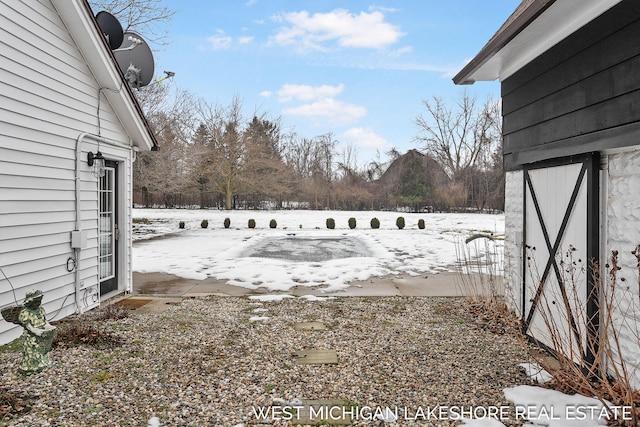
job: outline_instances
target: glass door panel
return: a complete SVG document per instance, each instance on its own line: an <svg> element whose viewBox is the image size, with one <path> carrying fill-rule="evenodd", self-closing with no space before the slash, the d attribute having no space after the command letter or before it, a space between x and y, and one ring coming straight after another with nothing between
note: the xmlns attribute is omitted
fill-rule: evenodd
<svg viewBox="0 0 640 427"><path fill-rule="evenodd" d="M100 294L102 295L117 289L116 270L116 212L115 208L116 196L115 185L116 167L106 167L104 176L99 179L99 264L100 286Z"/></svg>

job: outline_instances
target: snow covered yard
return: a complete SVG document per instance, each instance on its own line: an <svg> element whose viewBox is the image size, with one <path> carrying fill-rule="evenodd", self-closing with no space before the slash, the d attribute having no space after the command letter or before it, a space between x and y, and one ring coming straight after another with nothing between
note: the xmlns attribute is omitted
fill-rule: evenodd
<svg viewBox="0 0 640 427"><path fill-rule="evenodd" d="M456 244L474 233L490 233L496 236L504 235L504 215L478 214L424 214L389 212L363 212L288 210L268 211L236 211L161 209L134 209L134 256L134 270L140 272L162 272L193 279L203 279L210 277L227 280L229 284L253 289L263 287L272 290L286 291L294 286L321 286L329 292L345 288L351 281L392 274L418 275L452 270L456 261ZM321 243L323 239L338 239L347 237L363 247L366 253L359 256L315 261L294 261L281 258L267 258L268 251L286 251L286 238L311 241L311 245ZM396 218L403 216L407 225L401 231L396 225ZM380 219L380 229L372 229L370 222L373 217ZM335 219L335 229L331 230L326 227L327 218ZM350 217L356 218L356 229L350 229L347 222ZM255 219L256 229L248 229L248 219ZM223 223L227 216L231 221L230 229L224 229ZM425 229L418 229L419 218L425 220ZM273 218L277 223L277 228L271 229L268 225ZM208 220L208 228L201 228L201 221ZM256 248L267 246L266 250L256 254ZM185 229L179 229L179 221L184 221ZM148 220L149 224L138 222L144 218ZM503 244L497 240L498 252ZM273 247L279 241L285 243Z"/></svg>

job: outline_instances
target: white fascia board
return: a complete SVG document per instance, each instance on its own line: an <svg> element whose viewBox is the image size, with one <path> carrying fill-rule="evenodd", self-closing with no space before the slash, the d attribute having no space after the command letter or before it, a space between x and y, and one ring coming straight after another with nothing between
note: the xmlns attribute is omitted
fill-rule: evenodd
<svg viewBox="0 0 640 427"><path fill-rule="evenodd" d="M96 30L93 20L86 9L83 0L50 0L65 24L100 87L118 91L106 90L102 92L114 109L116 114L122 123L134 146L144 150L151 150L153 143L152 139L134 103L123 84L119 71L100 35Z"/></svg>
<svg viewBox="0 0 640 427"><path fill-rule="evenodd" d="M475 81L492 81L497 79L503 81L518 71L552 47L623 0L558 0L515 37L510 42L475 71L469 78Z"/></svg>

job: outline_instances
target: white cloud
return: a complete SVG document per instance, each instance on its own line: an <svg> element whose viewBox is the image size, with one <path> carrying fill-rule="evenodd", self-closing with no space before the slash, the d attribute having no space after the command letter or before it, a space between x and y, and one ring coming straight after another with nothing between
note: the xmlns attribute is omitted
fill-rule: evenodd
<svg viewBox="0 0 640 427"><path fill-rule="evenodd" d="M293 100L297 100L305 102L323 98L332 98L342 92L344 88L343 83L337 86L325 85L316 86L292 84L284 84L278 91L279 101L284 102Z"/></svg>
<svg viewBox="0 0 640 427"><path fill-rule="evenodd" d="M274 20L288 24L280 29L278 33L270 39L271 43L289 46L296 46L301 50L326 50L328 43L337 43L338 46L346 48L371 48L376 49L383 48L396 43L404 35L398 27L385 21L384 15L381 11L361 12L356 15L344 9L336 9L328 13L316 13L311 15L306 11L285 13L274 17Z"/></svg>
<svg viewBox="0 0 640 427"><path fill-rule="evenodd" d="M254 37L252 36L246 36L238 38L238 42L241 44L247 44L253 41Z"/></svg>
<svg viewBox="0 0 640 427"><path fill-rule="evenodd" d="M208 37L207 40L209 42L210 46L213 50L222 50L230 48L232 43L232 37L225 35L224 30L217 30L217 34L213 36Z"/></svg>
<svg viewBox="0 0 640 427"><path fill-rule="evenodd" d="M370 12L371 11L379 11L387 13L393 13L398 11L398 9L394 8L387 7L381 6L373 5L369 7Z"/></svg>
<svg viewBox="0 0 640 427"><path fill-rule="evenodd" d="M409 46L404 46L406 47L403 47L393 51L391 54L392 57L398 57L407 53L411 53L413 50L413 48Z"/></svg>
<svg viewBox="0 0 640 427"><path fill-rule="evenodd" d="M266 98L268 98L272 96L273 92L268 90L267 90L260 92L259 96Z"/></svg>
<svg viewBox="0 0 640 427"><path fill-rule="evenodd" d="M352 123L356 121L367 114L366 108L353 104L346 103L330 98L323 98L315 102L283 110L283 114L300 116L312 118L322 118L327 119L330 123L339 124L345 124Z"/></svg>
<svg viewBox="0 0 640 427"><path fill-rule="evenodd" d="M379 149L391 145L384 138L378 135L370 129L361 127L356 127L348 130L342 134L344 138L351 142L357 146L365 148Z"/></svg>

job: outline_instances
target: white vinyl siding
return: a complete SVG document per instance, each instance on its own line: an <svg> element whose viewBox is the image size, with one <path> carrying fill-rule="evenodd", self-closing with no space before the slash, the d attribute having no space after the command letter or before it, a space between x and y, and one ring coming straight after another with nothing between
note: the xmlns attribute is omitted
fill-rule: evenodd
<svg viewBox="0 0 640 427"><path fill-rule="evenodd" d="M0 0L0 267L12 283L19 303L27 291L38 288L45 292L43 304L46 310L59 318L75 312L75 272L67 272L67 258L75 256L70 244L71 232L76 228L75 197L76 140L83 133L97 134L99 85L59 15L49 0L34 0L26 1ZM97 283L98 238L97 233L97 180L90 175L86 161L87 151L97 151L96 142L88 139L82 144L80 181L82 229L87 232L87 247L81 250L80 278L86 288ZM100 135L129 145L129 138L114 111L103 95L100 104ZM110 147L101 144L101 152L121 162L122 190L122 207L130 205L131 150L127 147ZM14 302L13 291L0 273L0 304L2 308ZM2 320L0 324L0 344L18 336L19 328ZM123 274L120 286L123 290L130 288L130 265L121 261ZM127 231L130 216L122 215L122 229ZM123 233L125 243L130 235Z"/></svg>

